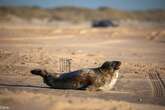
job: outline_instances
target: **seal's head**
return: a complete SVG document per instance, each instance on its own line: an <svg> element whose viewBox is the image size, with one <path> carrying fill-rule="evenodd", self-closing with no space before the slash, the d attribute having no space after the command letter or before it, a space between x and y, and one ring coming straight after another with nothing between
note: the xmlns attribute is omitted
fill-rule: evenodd
<svg viewBox="0 0 165 110"><path fill-rule="evenodd" d="M38 75L43 76L47 75L47 71L46 70L38 69L35 69L31 70L31 73L34 75Z"/></svg>
<svg viewBox="0 0 165 110"><path fill-rule="evenodd" d="M119 61L107 61L105 62L104 62L102 66L100 68L103 70L108 71L115 72L115 71L120 69L121 62Z"/></svg>

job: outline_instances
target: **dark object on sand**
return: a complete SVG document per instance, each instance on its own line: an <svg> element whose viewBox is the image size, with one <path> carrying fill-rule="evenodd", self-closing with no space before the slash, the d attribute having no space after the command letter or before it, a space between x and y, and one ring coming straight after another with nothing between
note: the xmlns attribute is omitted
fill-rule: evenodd
<svg viewBox="0 0 165 110"><path fill-rule="evenodd" d="M101 87L108 83L111 83L111 80L116 76L117 72L118 71L121 64L121 62L119 61L105 61L101 67L93 68L88 68L82 69L75 71L61 74L57 73L51 74L53 73L50 73L45 70L39 69L35 69L31 71L32 74L41 76L46 84L51 87L57 89L70 89L91 90L93 91L100 90L100 86Z"/></svg>
<svg viewBox="0 0 165 110"><path fill-rule="evenodd" d="M118 25L114 24L111 20L100 20L96 21L93 21L92 23L92 27L116 27Z"/></svg>

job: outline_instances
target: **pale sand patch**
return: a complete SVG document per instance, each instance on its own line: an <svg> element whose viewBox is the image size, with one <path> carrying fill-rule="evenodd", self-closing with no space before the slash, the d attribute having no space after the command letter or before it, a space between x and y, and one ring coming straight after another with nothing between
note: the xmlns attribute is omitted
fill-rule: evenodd
<svg viewBox="0 0 165 110"><path fill-rule="evenodd" d="M2 95L1 93L0 97L0 101L1 105L5 105L12 109L13 110L32 110L36 109L45 110L43 109L52 110L134 110L129 103L122 101L108 101L100 99L92 98L81 98L73 97L59 96L48 94L37 93L25 92L15 92L17 93L7 92L6 90L6 93Z"/></svg>

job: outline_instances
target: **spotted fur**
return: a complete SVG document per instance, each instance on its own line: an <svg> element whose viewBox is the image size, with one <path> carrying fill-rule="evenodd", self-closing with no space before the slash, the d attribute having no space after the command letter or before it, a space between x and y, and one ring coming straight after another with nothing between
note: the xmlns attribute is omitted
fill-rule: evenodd
<svg viewBox="0 0 165 110"><path fill-rule="evenodd" d="M50 73L45 70L39 69L35 69L31 71L32 74L41 76L46 84L51 87L57 89L77 89L94 91L101 90L108 90L112 89L116 82L118 77L118 71L121 64L121 62L119 61L105 61L102 66L97 68L87 68L75 71L70 72L68 73L64 73L60 75L58 74L60 73L56 73L54 74Z"/></svg>

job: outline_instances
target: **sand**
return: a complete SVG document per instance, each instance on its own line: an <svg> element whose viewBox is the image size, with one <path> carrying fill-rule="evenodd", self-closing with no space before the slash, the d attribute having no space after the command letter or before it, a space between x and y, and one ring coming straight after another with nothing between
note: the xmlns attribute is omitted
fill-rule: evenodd
<svg viewBox="0 0 165 110"><path fill-rule="evenodd" d="M12 25L0 25L0 109L23 110L31 109L32 110L38 109L59 110L101 110L135 110L133 109L141 110L145 109L146 110L165 109L165 90L164 86L165 76L165 47L165 27L139 27L121 26L114 28L92 28L88 26L84 26L56 27L28 25ZM51 89L44 84L43 83L41 78L36 76L31 75L30 71L33 69L38 68L46 69L51 72L59 72L58 60L63 57L72 59L71 70L75 70L88 67L96 67L101 65L105 60L119 60L123 62L120 71L120 76L116 85L112 90L107 92L103 91L96 92L92 92L73 90L63 90ZM148 75L152 71L157 71L160 76L159 79L163 80L154 82Z"/></svg>

